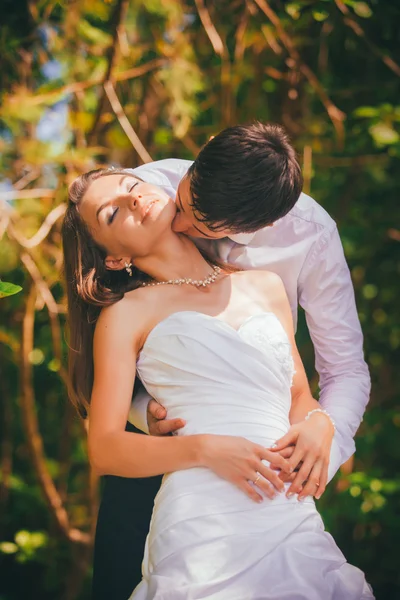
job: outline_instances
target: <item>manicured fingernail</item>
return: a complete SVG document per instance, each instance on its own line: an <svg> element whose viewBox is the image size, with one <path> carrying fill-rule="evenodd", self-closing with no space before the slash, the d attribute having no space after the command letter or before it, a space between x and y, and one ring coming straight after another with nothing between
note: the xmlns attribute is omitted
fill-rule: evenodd
<svg viewBox="0 0 400 600"><path fill-rule="evenodd" d="M279 446L275 443L276 444L274 444L269 448L273 449Z"/></svg>
<svg viewBox="0 0 400 600"><path fill-rule="evenodd" d="M258 498L257 501L258 503L262 503L263 501L263 499L262 498Z"/></svg>
<svg viewBox="0 0 400 600"><path fill-rule="evenodd" d="M294 493L293 492L289 492L287 495L288 500L289 499L294 496Z"/></svg>
<svg viewBox="0 0 400 600"><path fill-rule="evenodd" d="M305 497L303 496L301 497L299 497L298 500L299 502L303 502L305 499Z"/></svg>

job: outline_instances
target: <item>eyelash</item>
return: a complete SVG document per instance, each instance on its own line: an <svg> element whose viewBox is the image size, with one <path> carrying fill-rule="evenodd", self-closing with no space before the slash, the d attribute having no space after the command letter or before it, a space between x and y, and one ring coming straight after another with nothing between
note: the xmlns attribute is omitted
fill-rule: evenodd
<svg viewBox="0 0 400 600"><path fill-rule="evenodd" d="M113 212L108 218L107 220L107 224L110 225L113 221L116 214L119 209L119 207L116 207L116 208ZM129 188L128 193L131 193L134 188L139 182L137 181Z"/></svg>
<svg viewBox="0 0 400 600"><path fill-rule="evenodd" d="M118 206L109 217L107 220L108 225L110 225L113 221L116 214L118 210Z"/></svg>

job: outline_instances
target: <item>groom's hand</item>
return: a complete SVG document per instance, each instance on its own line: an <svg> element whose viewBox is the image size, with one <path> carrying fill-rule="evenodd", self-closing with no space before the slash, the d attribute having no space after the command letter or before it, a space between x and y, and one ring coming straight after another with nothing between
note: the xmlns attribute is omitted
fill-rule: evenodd
<svg viewBox="0 0 400 600"><path fill-rule="evenodd" d="M280 453L289 446L295 446L290 458L284 454L292 468L298 471L287 492L287 496L298 494L299 500L303 499L309 494L319 499L325 490L327 482L330 453L334 432L333 424L324 414L315 413L311 419L292 425L287 434L277 441L273 450Z"/></svg>
<svg viewBox="0 0 400 600"><path fill-rule="evenodd" d="M163 406L153 399L151 399L148 404L147 409L147 421L150 435L159 436L169 435L184 427L185 423L184 419L166 419L167 413L166 409Z"/></svg>

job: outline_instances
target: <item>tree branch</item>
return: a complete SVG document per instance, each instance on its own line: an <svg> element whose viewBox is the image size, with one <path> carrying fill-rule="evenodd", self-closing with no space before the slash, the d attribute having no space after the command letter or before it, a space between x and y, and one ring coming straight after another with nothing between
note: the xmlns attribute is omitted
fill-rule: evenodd
<svg viewBox="0 0 400 600"><path fill-rule="evenodd" d="M0 347L0 396L2 400L1 415L0 421L1 425L1 441L0 445L1 453L1 460L0 471L1 475L0 488L0 535L2 539L5 534L4 528L6 522L4 518L6 512L9 499L9 491L10 477L12 473L13 455L12 432L12 411L9 392L10 388L5 373L2 369L1 364L5 365L2 349Z"/></svg>
<svg viewBox="0 0 400 600"><path fill-rule="evenodd" d="M36 168L32 168L31 170L24 175L17 181L13 183L13 188L17 190L22 190L27 185L39 177L40 173L40 170Z"/></svg>
<svg viewBox="0 0 400 600"><path fill-rule="evenodd" d="M400 242L400 230L397 230L393 228L389 228L387 232L388 237L393 240L396 241Z"/></svg>
<svg viewBox="0 0 400 600"><path fill-rule="evenodd" d="M35 284L48 310L50 322L54 356L57 360L59 364L59 375L66 387L67 385L67 374L62 364L62 342L61 329L58 317L58 306L51 292L49 287L43 278L36 264L33 259L28 253L25 252L21 254L21 260Z"/></svg>
<svg viewBox="0 0 400 600"><path fill-rule="evenodd" d="M55 103L59 101L62 96L79 92L100 84L104 81L104 77L97 77L97 78L85 81L74 82L44 93L29 97L24 97L24 102L28 103L31 106L39 105L43 103L47 104L52 101ZM134 67L125 71L120 72L113 74L113 81L116 82L137 78L155 69L160 68L166 64L168 60L164 58L160 59L155 59L138 67ZM11 95L8 100L10 103L14 101Z"/></svg>
<svg viewBox="0 0 400 600"><path fill-rule="evenodd" d="M204 0L195 0L195 2L201 22L211 43L216 54L222 57L226 55L226 50L223 43L221 38L216 29L211 19L210 13L205 5Z"/></svg>
<svg viewBox="0 0 400 600"><path fill-rule="evenodd" d="M92 126L87 136L89 145L92 145L98 131L101 116L104 111L106 105L105 98L105 84L111 80L117 58L118 42L118 33L120 25L126 14L128 6L128 0L117 0L110 19L109 27L113 34L112 41L106 53L105 57L107 64L107 69L105 74L96 112Z"/></svg>
<svg viewBox="0 0 400 600"><path fill-rule="evenodd" d="M4 192L0 192L0 199L7 202L12 201L19 199L42 198L54 198L57 192L53 189L47 189L36 188L32 189L24 190L19 190Z"/></svg>
<svg viewBox="0 0 400 600"><path fill-rule="evenodd" d="M23 248L30 249L38 245L46 238L56 221L65 214L67 206L63 203L58 206L48 214L37 232L30 239L26 238L21 234L17 232L12 223L10 221L8 228L11 234L14 238ZM18 198L20 198L21 191L18 194Z"/></svg>
<svg viewBox="0 0 400 600"><path fill-rule="evenodd" d="M336 5L345 17L343 20L346 25L351 28L356 35L364 40L366 44L371 50L375 54L381 59L384 64L398 76L400 76L400 67L391 57L386 54L377 46L367 38L365 33L358 21L352 16L347 6L340 0L335 0Z"/></svg>
<svg viewBox="0 0 400 600"><path fill-rule="evenodd" d="M235 34L235 44L234 59L236 63L243 60L245 49L245 33L248 23L248 19L249 15L246 3L245 3L241 18Z"/></svg>
<svg viewBox="0 0 400 600"><path fill-rule="evenodd" d="M327 112L335 128L340 146L343 146L344 138L344 129L343 122L346 116L332 101L327 94L324 88L312 70L303 62L297 49L288 34L286 33L278 16L271 8L266 0L254 0L254 1L275 27L278 36L282 43L297 66L300 72L304 75L319 97Z"/></svg>
<svg viewBox="0 0 400 600"><path fill-rule="evenodd" d="M145 163L152 162L152 158L144 146L133 128L126 115L119 100L114 87L111 81L105 81L104 88L111 106L122 128L141 159Z"/></svg>
<svg viewBox="0 0 400 600"><path fill-rule="evenodd" d="M29 359L34 346L34 332L36 289L33 283L28 295L23 320L21 370L22 377L21 400L22 417L27 443L36 475L49 508L60 530L69 540L86 544L90 544L90 536L79 530L70 527L68 515L49 472L45 458L42 438L40 434L35 406L32 366Z"/></svg>

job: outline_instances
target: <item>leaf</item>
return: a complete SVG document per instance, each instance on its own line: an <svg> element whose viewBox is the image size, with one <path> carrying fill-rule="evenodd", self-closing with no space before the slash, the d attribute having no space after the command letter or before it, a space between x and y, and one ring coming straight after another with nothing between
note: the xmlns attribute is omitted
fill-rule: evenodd
<svg viewBox="0 0 400 600"><path fill-rule="evenodd" d="M353 113L355 117L359 117L372 118L378 116L379 112L378 108L367 106L362 106L355 109Z"/></svg>
<svg viewBox="0 0 400 600"><path fill-rule="evenodd" d="M316 21L321 22L325 21L329 16L329 14L327 11L323 10L314 10L312 11L313 17Z"/></svg>
<svg viewBox="0 0 400 600"><path fill-rule="evenodd" d="M367 18L371 17L373 13L371 9L367 3L365 2L355 2L353 6L354 11L358 16L363 18Z"/></svg>
<svg viewBox="0 0 400 600"><path fill-rule="evenodd" d="M18 546L15 544L11 542L3 542L1 543L0 544L0 551L4 554L14 554L19 551L18 550Z"/></svg>
<svg viewBox="0 0 400 600"><path fill-rule="evenodd" d="M2 298L10 296L18 293L22 290L21 286L10 283L0 281L0 298Z"/></svg>
<svg viewBox="0 0 400 600"><path fill-rule="evenodd" d="M290 3L285 6L285 11L295 20L299 19L301 15L301 5L298 3Z"/></svg>
<svg viewBox="0 0 400 600"><path fill-rule="evenodd" d="M383 122L380 122L370 127L369 130L370 133L377 145L381 146L394 144L398 142L400 138L399 134L389 125Z"/></svg>
<svg viewBox="0 0 400 600"><path fill-rule="evenodd" d="M19 253L15 243L7 238L3 238L0 243L0 273L4 276L10 272L18 266L19 260ZM26 233L25 229L24 231L25 235ZM35 232L37 228L36 226Z"/></svg>
<svg viewBox="0 0 400 600"><path fill-rule="evenodd" d="M92 43L97 44L101 46L106 47L110 45L112 41L112 36L100 29L91 25L87 20L81 19L78 24L78 34Z"/></svg>

